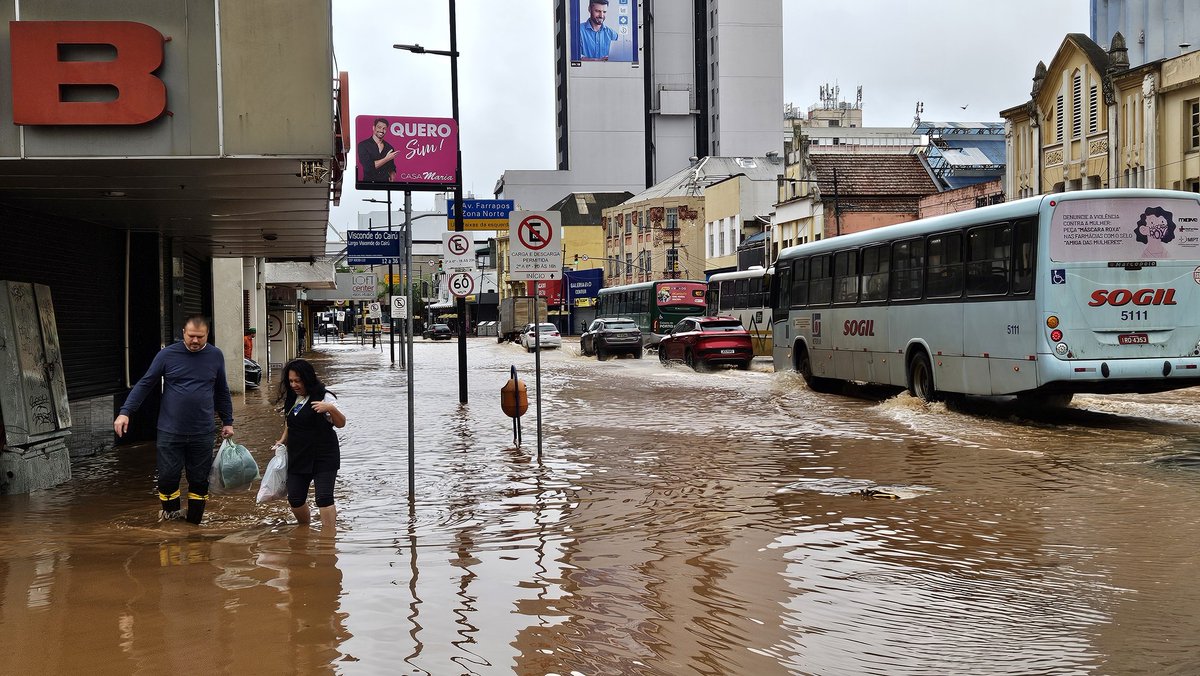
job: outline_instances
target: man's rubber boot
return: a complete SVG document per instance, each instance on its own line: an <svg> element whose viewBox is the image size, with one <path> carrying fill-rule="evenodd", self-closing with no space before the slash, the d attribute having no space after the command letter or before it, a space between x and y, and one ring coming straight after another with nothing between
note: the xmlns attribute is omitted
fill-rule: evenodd
<svg viewBox="0 0 1200 676"><path fill-rule="evenodd" d="M182 518L180 499L180 491L177 490L170 495L159 493L160 503L161 510L159 514L159 521L172 520Z"/></svg>
<svg viewBox="0 0 1200 676"><path fill-rule="evenodd" d="M186 521L198 525L200 524L206 507L207 495L203 496L193 493L189 493L188 497Z"/></svg>

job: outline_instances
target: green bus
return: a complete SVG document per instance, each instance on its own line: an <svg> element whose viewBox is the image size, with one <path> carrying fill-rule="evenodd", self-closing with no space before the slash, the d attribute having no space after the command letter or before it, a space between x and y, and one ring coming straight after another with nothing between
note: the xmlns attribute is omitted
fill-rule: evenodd
<svg viewBox="0 0 1200 676"><path fill-rule="evenodd" d="M642 332L644 346L656 346L663 336L669 334L676 323L685 317L705 315L707 282L694 280L657 280L600 289L598 294L596 318L629 318L636 322Z"/></svg>

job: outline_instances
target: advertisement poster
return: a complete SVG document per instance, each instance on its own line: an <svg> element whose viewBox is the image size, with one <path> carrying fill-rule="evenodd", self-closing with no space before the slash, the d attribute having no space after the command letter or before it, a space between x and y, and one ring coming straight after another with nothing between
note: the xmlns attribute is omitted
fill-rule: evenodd
<svg viewBox="0 0 1200 676"><path fill-rule="evenodd" d="M632 63L638 63L638 21L637 0L568 0L570 11L570 44L572 65L580 65L584 61Z"/></svg>
<svg viewBox="0 0 1200 676"><path fill-rule="evenodd" d="M657 288L657 301L659 306L670 305L693 305L706 306L706 284L691 282L681 282L677 283L663 282Z"/></svg>
<svg viewBox="0 0 1200 676"><path fill-rule="evenodd" d="M457 126L453 119L370 115L360 115L355 117L355 156L356 188L362 190L396 190L439 191L452 189L456 181L458 138Z"/></svg>
<svg viewBox="0 0 1200 676"><path fill-rule="evenodd" d="M1194 260L1200 258L1200 203L1186 199L1158 199L1119 198L1101 199L1063 200L1056 206L1051 223L1051 259L1059 262L1171 260Z"/></svg>

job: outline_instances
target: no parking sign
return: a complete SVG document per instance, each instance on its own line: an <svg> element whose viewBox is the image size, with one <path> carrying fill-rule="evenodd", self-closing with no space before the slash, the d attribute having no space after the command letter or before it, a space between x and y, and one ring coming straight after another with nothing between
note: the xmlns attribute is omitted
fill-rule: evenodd
<svg viewBox="0 0 1200 676"><path fill-rule="evenodd" d="M525 212L513 211L510 216L509 279L531 281L561 279L562 275L561 214L555 211Z"/></svg>

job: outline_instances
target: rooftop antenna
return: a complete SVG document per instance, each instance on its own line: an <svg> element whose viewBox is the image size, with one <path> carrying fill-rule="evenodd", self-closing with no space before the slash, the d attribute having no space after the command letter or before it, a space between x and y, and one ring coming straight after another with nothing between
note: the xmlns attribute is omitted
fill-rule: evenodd
<svg viewBox="0 0 1200 676"><path fill-rule="evenodd" d="M919 125L921 122L921 115L924 111L923 102L917 101L916 105L914 121L914 125Z"/></svg>
<svg viewBox="0 0 1200 676"><path fill-rule="evenodd" d="M856 102L855 109L862 109L862 87L860 84L857 88Z"/></svg>

